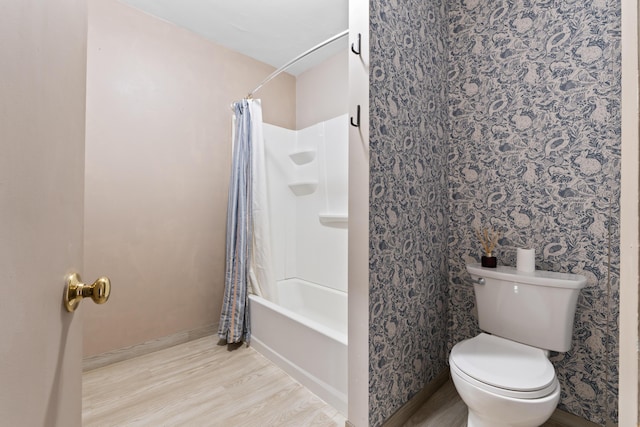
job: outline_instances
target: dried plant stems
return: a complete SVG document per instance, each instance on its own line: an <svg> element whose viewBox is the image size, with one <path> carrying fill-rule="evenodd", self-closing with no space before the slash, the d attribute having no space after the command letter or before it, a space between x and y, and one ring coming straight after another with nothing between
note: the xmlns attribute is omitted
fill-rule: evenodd
<svg viewBox="0 0 640 427"><path fill-rule="evenodd" d="M475 228L476 234L482 246L486 256L491 257L493 251L497 245L499 237L499 233L491 229L484 228L482 231L478 228Z"/></svg>

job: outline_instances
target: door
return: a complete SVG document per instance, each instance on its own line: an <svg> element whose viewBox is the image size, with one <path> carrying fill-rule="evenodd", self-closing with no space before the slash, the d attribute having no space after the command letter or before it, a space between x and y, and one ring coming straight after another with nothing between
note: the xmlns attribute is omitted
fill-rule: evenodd
<svg viewBox="0 0 640 427"><path fill-rule="evenodd" d="M82 273L83 202L86 51L86 0L22 0L0 2L0 292L0 424L8 426L81 426L81 308L74 313L67 313L62 304L65 274L73 270Z"/></svg>

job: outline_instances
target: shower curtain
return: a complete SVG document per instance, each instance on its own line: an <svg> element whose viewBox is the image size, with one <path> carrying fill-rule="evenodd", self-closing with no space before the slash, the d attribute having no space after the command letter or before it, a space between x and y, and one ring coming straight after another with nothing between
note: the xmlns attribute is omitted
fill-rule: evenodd
<svg viewBox="0 0 640 427"><path fill-rule="evenodd" d="M268 299L275 299L273 275L270 256L271 252L263 134L262 129L262 112L260 100L245 99L235 104L235 132L231 176L228 199L226 249L225 289L218 335L229 343L250 342L250 323L248 297L249 291Z"/></svg>

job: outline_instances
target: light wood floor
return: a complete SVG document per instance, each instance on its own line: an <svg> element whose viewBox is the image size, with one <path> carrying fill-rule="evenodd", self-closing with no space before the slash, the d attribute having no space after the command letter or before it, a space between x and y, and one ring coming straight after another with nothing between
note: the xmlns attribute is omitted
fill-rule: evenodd
<svg viewBox="0 0 640 427"><path fill-rule="evenodd" d="M134 426L248 426L328 426L344 427L345 418L250 347L242 346L230 351L224 346L217 345L217 338L208 337L83 373L83 427Z"/></svg>
<svg viewBox="0 0 640 427"><path fill-rule="evenodd" d="M467 407L457 393L451 379L449 379L404 425L404 427L466 427L467 423ZM551 419L540 427L567 427L569 424ZM592 425L586 422L579 425Z"/></svg>
<svg viewBox="0 0 640 427"><path fill-rule="evenodd" d="M404 425L404 427L466 427L467 422L467 407L458 395L450 378L449 379Z"/></svg>
<svg viewBox="0 0 640 427"><path fill-rule="evenodd" d="M217 338L210 336L83 373L83 427L164 426L168 427L181 426L197 427L220 426L264 427L271 426L295 426L344 427L344 417L250 347L242 346L230 351L224 346L217 345ZM450 379L405 423L403 427L466 427L467 410ZM550 420L541 427L565 427L570 424Z"/></svg>

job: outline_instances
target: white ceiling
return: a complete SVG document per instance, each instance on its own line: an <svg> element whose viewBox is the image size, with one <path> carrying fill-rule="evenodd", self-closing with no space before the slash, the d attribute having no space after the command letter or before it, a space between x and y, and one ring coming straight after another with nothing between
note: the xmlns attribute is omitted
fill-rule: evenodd
<svg viewBox="0 0 640 427"><path fill-rule="evenodd" d="M300 54L348 28L348 0L121 0L122 2L196 33L219 44L276 67L280 67ZM287 72L297 75L348 46L347 37L343 38L320 50L289 68Z"/></svg>

